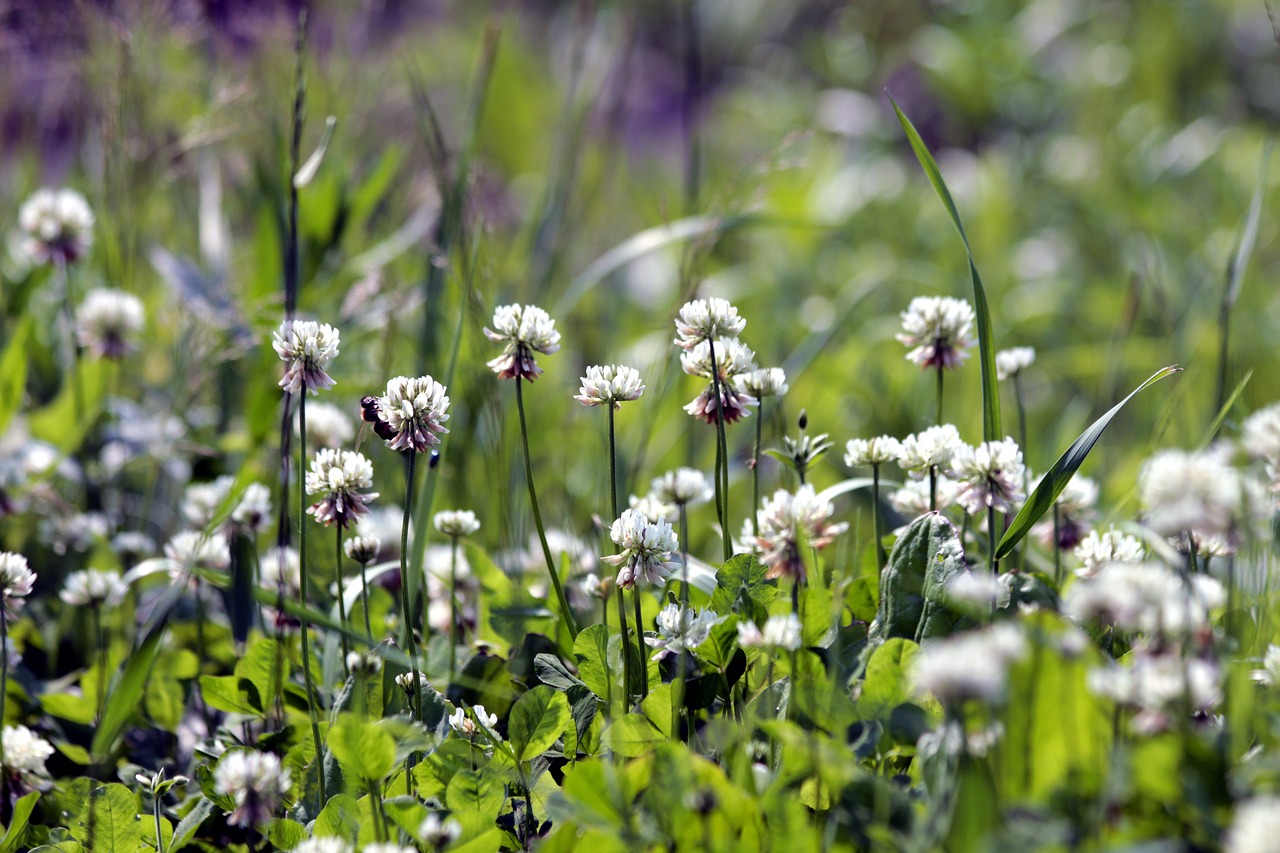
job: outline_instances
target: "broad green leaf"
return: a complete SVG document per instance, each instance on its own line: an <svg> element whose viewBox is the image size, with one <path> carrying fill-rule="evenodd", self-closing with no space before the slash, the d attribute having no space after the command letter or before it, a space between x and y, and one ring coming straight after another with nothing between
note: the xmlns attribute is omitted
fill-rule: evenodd
<svg viewBox="0 0 1280 853"><path fill-rule="evenodd" d="M560 736L572 719L568 701L564 694L546 685L539 685L521 696L511 710L508 725L508 738L519 761L530 760L550 748Z"/></svg>
<svg viewBox="0 0 1280 853"><path fill-rule="evenodd" d="M603 699L609 696L611 691L608 664L609 633L603 624L595 624L583 629L574 642L573 651L581 681L598 697ZM615 678L615 682L620 684L620 678Z"/></svg>
<svg viewBox="0 0 1280 853"><path fill-rule="evenodd" d="M383 808L388 817L407 834L411 837L416 837L421 826L429 812L427 808L415 798L404 796L386 798L383 803Z"/></svg>
<svg viewBox="0 0 1280 853"><path fill-rule="evenodd" d="M8 827L4 835L0 840L0 853L11 853L18 850L30 820L31 815L42 794L38 791L32 791L19 799L12 807L12 816Z"/></svg>
<svg viewBox="0 0 1280 853"><path fill-rule="evenodd" d="M348 775L369 782L379 782L396 767L396 746L394 738L376 723L363 721L352 715L343 715L330 730L327 743L330 749Z"/></svg>
<svg viewBox="0 0 1280 853"><path fill-rule="evenodd" d="M350 840L358 836L361 825L359 808L355 799L347 794L339 794L330 798L317 817L312 830L313 837L337 837Z"/></svg>
<svg viewBox="0 0 1280 853"><path fill-rule="evenodd" d="M946 518L937 513L929 513L914 520L898 539L881 576L880 599L876 618L869 631L868 639L873 645L893 637L912 639L919 643L922 639L950 634L956 617L945 605L945 587L951 578L966 570L963 553L956 530Z"/></svg>
<svg viewBox="0 0 1280 853"><path fill-rule="evenodd" d="M151 632L129 659L121 675L108 696L101 720L91 742L91 753L97 762L105 759L115 748L128 720L134 716L142 704L143 692L166 631L161 625Z"/></svg>
<svg viewBox="0 0 1280 853"><path fill-rule="evenodd" d="M446 804L451 811L472 811L487 815L489 821L496 819L506 801L506 797L504 785L497 771L491 768L483 768L476 771L464 770L456 774L448 783L445 798Z"/></svg>
<svg viewBox="0 0 1280 853"><path fill-rule="evenodd" d="M275 848L286 851L291 850L308 838L305 826L294 821L286 819L277 819L272 822L267 833L268 840Z"/></svg>
<svg viewBox="0 0 1280 853"><path fill-rule="evenodd" d="M1081 434L1054 464L1029 497L1008 527L1000 541L996 552L998 559L1007 556L1043 515L1048 512L1117 413L1136 395L1157 381L1182 369L1171 365L1156 372Z"/></svg>
<svg viewBox="0 0 1280 853"><path fill-rule="evenodd" d="M213 814L215 807L214 803L205 797L199 797L174 830L173 841L170 850L181 850L196 834L205 820Z"/></svg>
<svg viewBox="0 0 1280 853"><path fill-rule="evenodd" d="M582 681L569 672L561 660L554 655L546 653L538 653L534 660L535 673L542 682L558 690L566 690L574 686L584 685Z"/></svg>
<svg viewBox="0 0 1280 853"><path fill-rule="evenodd" d="M778 595L777 581L766 579L767 569L754 554L739 554L727 561L716 573L716 585L709 607L721 615L736 613L743 619L751 619L762 625L769 606Z"/></svg>
<svg viewBox="0 0 1280 853"><path fill-rule="evenodd" d="M911 664L920 647L911 640L894 636L875 649L867 664L862 692L858 701L859 715L866 719L874 719L887 713L910 698L910 687L908 675Z"/></svg>
<svg viewBox="0 0 1280 853"><path fill-rule="evenodd" d="M96 421L103 403L108 365L107 360L82 358L70 374L65 377L64 383L55 399L42 408L29 414L27 418L28 429L32 437L47 442L63 453L70 454L79 449Z"/></svg>
<svg viewBox="0 0 1280 853"><path fill-rule="evenodd" d="M985 291L973 258L972 250L955 204L935 161L916 129L894 100L890 97L895 113L924 172L946 209L953 224L961 238L966 252L973 290L982 382L983 441L997 441L1003 438L995 361L995 349L990 311Z"/></svg>
<svg viewBox="0 0 1280 853"><path fill-rule="evenodd" d="M212 708L232 713L251 715L261 715L261 710L254 706L245 691L240 688L237 676L218 676L202 675L199 680L201 695L205 704Z"/></svg>
<svg viewBox="0 0 1280 853"><path fill-rule="evenodd" d="M71 823L71 833L81 844L85 853L138 853L144 849L142 835L144 825L138 818L138 805L134 794L122 784L113 783L90 790L86 807Z"/></svg>
<svg viewBox="0 0 1280 853"><path fill-rule="evenodd" d="M27 373L29 341L33 323L33 315L29 313L24 315L15 328L0 358L0 434L4 434L21 405L25 389Z"/></svg>
<svg viewBox="0 0 1280 853"><path fill-rule="evenodd" d="M244 655L235 665L235 678L249 682L255 688L257 695L257 707L264 711L272 708L282 688L282 677L285 661L280 657L281 647L279 641L273 638L261 638L248 647Z"/></svg>
<svg viewBox="0 0 1280 853"><path fill-rule="evenodd" d="M615 753L627 757L634 757L646 754L668 741L668 735L660 730L643 714L631 713L616 719L605 732L605 742Z"/></svg>
<svg viewBox="0 0 1280 853"><path fill-rule="evenodd" d="M40 703L45 712L54 717L82 725L87 725L92 722L96 714L94 702L83 696L64 693L51 693L39 696Z"/></svg>

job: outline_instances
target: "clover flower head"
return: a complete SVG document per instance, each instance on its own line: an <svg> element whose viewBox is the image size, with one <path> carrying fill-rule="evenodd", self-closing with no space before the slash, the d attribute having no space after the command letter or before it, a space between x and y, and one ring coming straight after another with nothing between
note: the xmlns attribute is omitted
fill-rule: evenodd
<svg viewBox="0 0 1280 853"><path fill-rule="evenodd" d="M912 519L931 511L931 493L929 481L924 479L908 479L902 487L889 495L890 504L900 513ZM962 488L959 483L945 476L940 475L936 478L937 508L940 511L955 504Z"/></svg>
<svg viewBox="0 0 1280 853"><path fill-rule="evenodd" d="M686 350L692 349L701 342L718 338L736 338L745 327L746 321L738 315L737 309L725 299L712 297L690 301L681 307L675 320L678 335L674 342L679 347Z"/></svg>
<svg viewBox="0 0 1280 853"><path fill-rule="evenodd" d="M30 729L22 725L5 726L1 735L3 747L3 769L8 776L19 779L25 786L32 787L44 782L49 776L44 762L55 752L54 747L46 740L38 736Z"/></svg>
<svg viewBox="0 0 1280 853"><path fill-rule="evenodd" d="M259 825L272 817L291 784L291 774L274 754L247 750L237 750L224 753L220 759L214 774L214 787L217 792L232 797L237 806L228 819L228 825L250 828Z"/></svg>
<svg viewBox="0 0 1280 853"><path fill-rule="evenodd" d="M936 468L943 472L949 465L954 454L963 444L958 431L954 425L944 424L927 428L920 433L907 436L901 443L900 467L913 474L923 476L928 474L931 468Z"/></svg>
<svg viewBox="0 0 1280 853"><path fill-rule="evenodd" d="M100 606L108 600L121 578L119 573L113 570L104 570L89 569L73 572L67 576L59 598L72 607Z"/></svg>
<svg viewBox="0 0 1280 853"><path fill-rule="evenodd" d="M669 523L664 520L652 522L636 509L626 509L611 525L610 534L612 541L620 547L620 553L603 557L603 561L620 569L616 582L621 589L633 589L637 583L661 584L670 573L672 554L678 550L678 538Z"/></svg>
<svg viewBox="0 0 1280 853"><path fill-rule="evenodd" d="M692 468L683 467L667 472L651 481L650 494L663 503L687 507L699 505L708 501L714 496L714 490L710 481L702 471Z"/></svg>
<svg viewBox="0 0 1280 853"><path fill-rule="evenodd" d="M230 562L230 547L227 538L221 533L214 533L206 536L200 531L189 530L176 533L164 547L164 554L168 559L185 567L189 565L215 569L226 569Z"/></svg>
<svg viewBox="0 0 1280 853"><path fill-rule="evenodd" d="M1008 513L1011 503L1023 500L1022 481L1024 468L1021 451L1011 437L1000 441L985 442L975 448L964 444L956 449L950 462L953 475L962 486L958 501L971 514L977 514L991 508Z"/></svg>
<svg viewBox="0 0 1280 853"><path fill-rule="evenodd" d="M1280 797L1272 795L1261 795L1245 801L1237 807L1231 824L1226 834L1223 850L1227 853L1270 853L1275 850L1276 839L1280 837Z"/></svg>
<svg viewBox="0 0 1280 853"><path fill-rule="evenodd" d="M326 448L338 448L351 442L355 436L355 429L348 415L339 407L331 403L323 402L309 405L307 409L307 439L317 447ZM295 435L298 426L295 421Z"/></svg>
<svg viewBox="0 0 1280 853"><path fill-rule="evenodd" d="M264 554L259 569L261 586L265 589L275 590L283 585L287 594L294 595L300 593L301 586L299 554L295 548L287 546L283 549L273 547Z"/></svg>
<svg viewBox="0 0 1280 853"><path fill-rule="evenodd" d="M1209 711L1221 702L1220 675L1216 663L1197 657L1186 657L1171 653L1147 653L1139 651L1130 656L1130 666L1113 663L1088 671L1085 681L1091 692L1124 706L1140 710L1145 717L1147 730L1157 730L1167 727L1169 713L1190 699L1192 710Z"/></svg>
<svg viewBox="0 0 1280 853"><path fill-rule="evenodd" d="M510 304L496 307L492 322L493 328L484 328L484 334L492 341L504 344L502 354L486 363L500 378L507 379L512 378L533 381L543 372L536 362L533 353L552 354L559 350L560 333L554 329L555 323L544 309L531 305Z"/></svg>
<svg viewBox="0 0 1280 853"><path fill-rule="evenodd" d="M1280 645L1269 644L1263 656L1261 669L1251 671L1251 675L1254 681L1263 685L1272 686L1280 685Z"/></svg>
<svg viewBox="0 0 1280 853"><path fill-rule="evenodd" d="M717 376L723 382L730 382L738 386L740 377L753 373L755 369L754 360L755 354L750 348L734 337L710 340L702 340L681 353L681 368L686 374L710 380ZM714 371L712 365L713 356L715 363Z"/></svg>
<svg viewBox="0 0 1280 853"><path fill-rule="evenodd" d="M139 531L121 531L111 540L111 547L116 553L123 558L135 559L156 553L156 543L151 537Z"/></svg>
<svg viewBox="0 0 1280 853"><path fill-rule="evenodd" d="M944 592L946 601L964 611L971 610L989 614L993 607L1007 606L1010 592L997 576L987 573L976 573L969 570L954 575L947 583Z"/></svg>
<svg viewBox="0 0 1280 853"><path fill-rule="evenodd" d="M653 524L661 520L677 517L678 513L676 505L664 501L659 497L651 493L643 496L631 495L628 502L629 508L640 513Z"/></svg>
<svg viewBox="0 0 1280 853"><path fill-rule="evenodd" d="M709 610L700 610L671 602L657 616L658 636L644 636L645 643L656 650L653 660L660 660L671 654L694 650L708 639L712 629L727 618Z"/></svg>
<svg viewBox="0 0 1280 853"><path fill-rule="evenodd" d="M615 409L621 408L621 402L637 400L643 393L646 387L641 381L638 371L631 367L623 365L588 366L585 376L581 378L580 393L574 397L585 406L591 407L610 404Z"/></svg>
<svg viewBox="0 0 1280 853"><path fill-rule="evenodd" d="M441 445L441 435L450 432L443 424L450 418L447 412L450 402L446 387L427 375L414 378L399 376L389 380L384 396L376 398L376 418L382 426L378 431L391 449L421 453L429 451Z"/></svg>
<svg viewBox="0 0 1280 853"><path fill-rule="evenodd" d="M738 624L739 645L746 649L754 647L768 649L790 651L798 650L802 643L802 624L795 614L769 616L762 630L749 620Z"/></svg>
<svg viewBox="0 0 1280 853"><path fill-rule="evenodd" d="M345 529L368 512L368 502L379 495L360 491L372 486L373 469L369 459L357 452L325 448L318 452L312 462L305 483L307 494L320 495L321 499L308 508L308 512L327 527L335 524Z"/></svg>
<svg viewBox="0 0 1280 853"><path fill-rule="evenodd" d="M848 528L847 523L833 523L829 520L835 509L831 502L818 496L811 484L805 484L793 493L780 489L764 500L758 514L759 529L757 539L762 551L761 562L768 567L767 578L788 577L800 581L807 575L801 548L805 543L816 549L822 549Z"/></svg>
<svg viewBox="0 0 1280 853"><path fill-rule="evenodd" d="M1164 637L1176 641L1188 632L1198 632L1209 625L1211 612L1225 605L1225 596L1220 582L1206 575L1195 575L1185 580L1160 563L1112 563L1102 565L1094 577L1071 584L1064 598L1062 612L1079 621L1097 621L1127 632L1140 632L1153 637Z"/></svg>
<svg viewBox="0 0 1280 853"><path fill-rule="evenodd" d="M429 847L435 850L441 850L458 839L462 833L462 826L455 818L451 817L442 819L438 813L430 812L418 830L418 837Z"/></svg>
<svg viewBox="0 0 1280 853"><path fill-rule="evenodd" d="M479 530L481 525L473 511L467 510L449 510L436 513L433 518L434 525L439 533L455 538L472 535Z"/></svg>
<svg viewBox="0 0 1280 853"><path fill-rule="evenodd" d="M74 190L41 188L26 200L19 210L18 222L24 237L23 249L29 257L38 263L53 263L70 264L84 256L93 242L94 215L83 195Z"/></svg>
<svg viewBox="0 0 1280 853"><path fill-rule="evenodd" d="M353 848L347 841L338 837L322 837L306 839L293 848L292 853L353 853Z"/></svg>
<svg viewBox="0 0 1280 853"><path fill-rule="evenodd" d="M992 703L1002 701L1006 693L1009 666L1026 655L1027 641L1022 629L1015 623L1005 622L980 630L963 632L942 640L926 641L915 658L911 672L912 682L917 694L932 694L945 703L954 704L970 699Z"/></svg>
<svg viewBox="0 0 1280 853"><path fill-rule="evenodd" d="M344 548L347 557L363 564L367 564L377 559L381 549L381 541L377 536L358 535L345 541Z"/></svg>
<svg viewBox="0 0 1280 853"><path fill-rule="evenodd" d="M758 399L762 399L773 396L784 396L789 389L785 372L782 368L771 367L769 368L760 368L740 374L734 377L737 384L749 395Z"/></svg>
<svg viewBox="0 0 1280 853"><path fill-rule="evenodd" d="M1242 429L1241 444L1247 454L1252 458L1273 463L1280 461L1280 403L1276 403L1251 414L1244 422Z"/></svg>
<svg viewBox="0 0 1280 853"><path fill-rule="evenodd" d="M259 482L253 482L246 486L238 503L231 515L232 520L251 532L261 533L270 522L272 511L271 493L269 487Z"/></svg>
<svg viewBox="0 0 1280 853"><path fill-rule="evenodd" d="M1141 563L1145 558L1145 548L1140 539L1111 528L1105 531L1092 530L1076 548L1073 552L1083 565L1075 573L1082 577L1094 577L1103 566L1110 563Z"/></svg>
<svg viewBox="0 0 1280 853"><path fill-rule="evenodd" d="M969 357L967 350L975 344L971 331L975 317L973 309L966 301L950 297L915 297L901 316L904 331L895 337L905 345L913 348L905 357L922 368L956 369Z"/></svg>
<svg viewBox="0 0 1280 853"><path fill-rule="evenodd" d="M883 435L869 439L852 439L847 442L844 460L846 465L851 468L878 466L891 462L897 462L901 455L903 445L895 438L887 435Z"/></svg>
<svg viewBox="0 0 1280 853"><path fill-rule="evenodd" d="M408 695L412 695L412 689L414 678L412 672L407 672L397 675L394 680L396 684ZM417 673L419 689L428 689L432 687L425 673L420 671Z"/></svg>
<svg viewBox="0 0 1280 853"><path fill-rule="evenodd" d="M87 292L77 312L77 340L95 356L115 360L121 359L136 348L136 337L145 324L145 314L142 302L136 296L117 289L96 288Z"/></svg>
<svg viewBox="0 0 1280 853"><path fill-rule="evenodd" d="M286 370L278 385L292 395L304 390L312 394L334 387L335 381L325 370L331 359L339 354L340 335L337 329L330 325L314 321L286 320L273 333L273 347L279 356L286 364Z"/></svg>
<svg viewBox="0 0 1280 853"><path fill-rule="evenodd" d="M998 379L1002 381L1016 376L1034 363L1036 354L1033 347L1015 347L997 352L995 358Z"/></svg>
<svg viewBox="0 0 1280 853"><path fill-rule="evenodd" d="M185 519L195 527L204 528L212 521L217 511L229 495L236 479L230 475L224 475L206 483L195 483L188 485L184 493L181 510Z"/></svg>
<svg viewBox="0 0 1280 853"><path fill-rule="evenodd" d="M16 614L21 608L26 597L33 591L36 574L30 570L27 559L23 556L12 552L0 552L0 592L3 596L3 603L9 614Z"/></svg>
<svg viewBox="0 0 1280 853"><path fill-rule="evenodd" d="M1221 446L1204 451L1163 450L1151 457L1143 466L1139 484L1140 499L1146 511L1145 524L1164 536L1173 537L1189 532L1196 538L1216 537L1231 540L1238 536L1241 521L1240 514L1244 493L1239 472L1230 465L1227 448Z"/></svg>
<svg viewBox="0 0 1280 853"><path fill-rule="evenodd" d="M479 724L492 729L497 723L497 716L487 712L483 705L473 705L471 709L472 714L468 715L463 707L456 708L454 712L448 719L450 726L454 732L466 737L474 737L479 731Z"/></svg>

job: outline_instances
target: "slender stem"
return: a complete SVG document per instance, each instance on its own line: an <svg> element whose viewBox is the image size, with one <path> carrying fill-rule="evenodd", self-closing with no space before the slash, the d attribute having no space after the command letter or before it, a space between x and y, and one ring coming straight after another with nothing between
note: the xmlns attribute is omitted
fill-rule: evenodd
<svg viewBox="0 0 1280 853"><path fill-rule="evenodd" d="M161 801L162 795L158 793L153 793L153 810L156 832L156 843L158 853L167 853L163 840L161 816Z"/></svg>
<svg viewBox="0 0 1280 853"><path fill-rule="evenodd" d="M308 603L308 583L306 537L306 490L300 485L305 482L306 440L306 387L300 391L298 415L299 419L298 490L299 510L299 563L300 599L304 608ZM316 703L317 698L311 667L308 621L304 616L300 621L300 629L303 666L307 695L307 701L314 746L321 803L327 802L323 754Z"/></svg>
<svg viewBox="0 0 1280 853"><path fill-rule="evenodd" d="M108 660L107 647L104 636L100 604L96 602L90 605L91 620L98 649L98 693L96 705L96 720L101 721L104 710L107 690L107 672Z"/></svg>
<svg viewBox="0 0 1280 853"><path fill-rule="evenodd" d="M992 506L988 506L987 511L988 533L988 560L991 573L994 576L998 574L998 564L996 558L996 530L995 526L996 516L996 509Z"/></svg>
<svg viewBox="0 0 1280 853"><path fill-rule="evenodd" d="M6 709L8 668L8 604L7 597L3 597L0 601L0 732L3 728L6 720ZM7 802L7 773L0 773L0 802ZM6 766L3 748L3 738L0 738L0 767Z"/></svg>
<svg viewBox="0 0 1280 853"><path fill-rule="evenodd" d="M63 285L64 309L67 325L66 349L64 355L65 367L68 371L68 378L72 389L74 406L73 415L78 421L85 416L85 409L82 390L78 374L79 350L77 341L76 316L70 271L65 259L57 259L54 264Z"/></svg>
<svg viewBox="0 0 1280 853"><path fill-rule="evenodd" d="M368 594L368 575L367 577L368 566L368 562L361 562L361 597L364 620L367 634L370 639L371 644L377 644L372 633Z"/></svg>
<svg viewBox="0 0 1280 853"><path fill-rule="evenodd" d="M719 466L716 475L717 504L720 514L720 522L722 531L723 555L726 562L732 557L732 544L729 525L728 497L728 458L724 416L724 389L720 379L715 352L715 343L713 339L707 338L711 365L713 392L715 399L715 415L717 431L717 442Z"/></svg>
<svg viewBox="0 0 1280 853"><path fill-rule="evenodd" d="M627 618L625 602L625 590L619 585L616 593L621 637L620 648L623 666L623 690L624 712L631 707L631 665Z"/></svg>
<svg viewBox="0 0 1280 853"><path fill-rule="evenodd" d="M1027 446L1027 424L1024 398L1021 381L1021 371L1013 373L1013 379L1019 424L1019 444L1025 457L1028 451ZM1024 571L1027 567L1026 555L1028 543L1028 537L1024 537L1020 549L1019 565ZM1023 468L1023 495L1030 495L1030 469L1027 465Z"/></svg>
<svg viewBox="0 0 1280 853"><path fill-rule="evenodd" d="M938 489L938 480L939 474L937 465L930 465L929 470L930 502L930 510L935 513L938 509L937 493Z"/></svg>
<svg viewBox="0 0 1280 853"><path fill-rule="evenodd" d="M935 420L935 425L942 425L943 401L944 373L943 369L940 365L936 370L936 397Z"/></svg>
<svg viewBox="0 0 1280 853"><path fill-rule="evenodd" d="M1052 512L1053 524L1053 538L1054 572L1055 586L1061 589L1063 564L1060 544L1061 516L1059 505L1055 502Z"/></svg>
<svg viewBox="0 0 1280 853"><path fill-rule="evenodd" d="M878 568L883 569L887 561L887 557L883 545L880 521L880 466L877 462L872 464L873 481L873 489L872 512L873 532Z"/></svg>
<svg viewBox="0 0 1280 853"><path fill-rule="evenodd" d="M608 433L610 498L611 518L615 519L619 518L619 508L617 482L615 424L615 410L611 404L608 408Z"/></svg>
<svg viewBox="0 0 1280 853"><path fill-rule="evenodd" d="M759 402L757 413L755 441L752 466L753 480L753 501L751 514L752 528L755 535L759 536L758 508L760 504L759 468L761 459L760 455L762 442L762 436L764 417L764 401L763 396Z"/></svg>
<svg viewBox="0 0 1280 853"><path fill-rule="evenodd" d="M458 608L457 577L458 537L452 535L451 550L450 577L450 646L449 685L453 684L456 672L457 654L457 646L461 640L459 627Z"/></svg>
<svg viewBox="0 0 1280 853"><path fill-rule="evenodd" d="M410 661L410 668L413 688L410 692L409 704L411 713L421 705L420 685L421 673L418 664L413 626L413 619L409 593L409 581L407 564L409 527L412 516L412 505L415 488L417 451L409 450L408 455L406 473L406 497L402 520L400 559L400 578L402 633L402 640Z"/></svg>
<svg viewBox="0 0 1280 853"><path fill-rule="evenodd" d="M573 639L577 637L578 629L564 592L546 536L535 488L532 469L522 388L523 379L517 375L515 379L516 396L524 458L526 477L535 524L549 573L563 617Z"/></svg>
<svg viewBox="0 0 1280 853"><path fill-rule="evenodd" d="M335 578L337 586L337 595L339 608L340 624L345 630L348 626L348 622L343 585L342 563L343 559L343 528L339 525L335 525L336 535L335 566ZM349 640L345 631L341 635L341 642L344 672L349 675L346 662L347 657L350 652Z"/></svg>
<svg viewBox="0 0 1280 853"><path fill-rule="evenodd" d="M619 517L617 478L616 442L615 425L615 409L611 404L608 408L608 442L609 464L610 500L611 518L615 519ZM624 701L628 701L630 684L629 677L630 670L625 618L625 608L620 606L620 611L622 630L622 645L624 669ZM606 693L611 691L611 676L608 666L608 656L606 652L604 663L606 679ZM606 639L608 636L608 606L606 601L603 608ZM623 591L618 588L619 603L623 602ZM610 697L606 696L606 708L611 709ZM619 546L615 543L614 551L616 555Z"/></svg>
<svg viewBox="0 0 1280 853"><path fill-rule="evenodd" d="M641 682L642 686L641 697L646 699L649 694L647 668L644 639L644 623L642 613L640 588L638 584L633 589L633 599L636 629L637 646L641 668Z"/></svg>

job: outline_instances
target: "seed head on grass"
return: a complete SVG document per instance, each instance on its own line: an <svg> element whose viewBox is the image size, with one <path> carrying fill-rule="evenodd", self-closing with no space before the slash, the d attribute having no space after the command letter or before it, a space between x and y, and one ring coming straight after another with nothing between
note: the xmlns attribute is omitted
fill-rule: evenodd
<svg viewBox="0 0 1280 853"><path fill-rule="evenodd" d="M641 381L639 373L634 368L622 365L588 366L585 376L581 378L580 393L574 397L585 406L591 407L610 404L615 409L619 409L622 402L637 400L643 393L646 387Z"/></svg>
<svg viewBox="0 0 1280 853"><path fill-rule="evenodd" d="M541 308L530 305L510 304L496 308L492 322L493 328L484 328L484 334L492 341L504 344L502 354L486 363L501 378L534 380L543 372L536 362L534 353L553 354L559 350L560 333L554 329L554 320Z"/></svg>
<svg viewBox="0 0 1280 853"><path fill-rule="evenodd" d="M85 198L75 190L42 188L29 197L19 210L19 226L24 235L23 250L34 262L70 264L82 258L88 251L93 241L94 216Z"/></svg>
<svg viewBox="0 0 1280 853"><path fill-rule="evenodd" d="M273 347L279 356L286 364L286 370L278 385L292 395L304 390L312 394L334 387L335 381L325 370L331 359L339 354L340 335L337 329L330 325L313 321L285 320L273 334Z"/></svg>
<svg viewBox="0 0 1280 853"><path fill-rule="evenodd" d="M305 482L308 495L320 495L321 499L308 508L307 512L326 527L334 525L346 529L368 512L368 503L379 495L360 491L372 487L373 468L369 460L360 453L325 448L319 451L313 460Z"/></svg>
<svg viewBox="0 0 1280 853"><path fill-rule="evenodd" d="M446 387L428 375L414 378L399 376L389 380L384 396L376 398L376 418L382 426L378 431L391 449L421 453L428 452L441 444L441 435L450 432L443 424L450 418L447 412L450 402Z"/></svg>
<svg viewBox="0 0 1280 853"><path fill-rule="evenodd" d="M974 320L974 310L966 301L950 297L915 297L901 316L904 331L895 338L912 349L905 357L922 368L956 369L969 357L968 351L976 342L971 333Z"/></svg>
<svg viewBox="0 0 1280 853"><path fill-rule="evenodd" d="M115 360L121 359L136 349L136 337L145 324L145 313L141 300L131 294L116 289L96 288L86 294L77 312L77 325L76 332L79 343L97 357Z"/></svg>
<svg viewBox="0 0 1280 853"><path fill-rule="evenodd" d="M792 493L779 488L771 498L765 499L759 512L759 533L757 541L763 552L761 562L768 567L767 578L787 577L801 582L807 576L801 547L805 545L821 550L849 528L845 522L835 523L829 521L835 509L830 501L820 498L811 484L806 484Z"/></svg>
<svg viewBox="0 0 1280 853"><path fill-rule="evenodd" d="M642 582L659 586L669 576L674 566L671 561L672 555L679 548L677 536L667 521L652 522L641 513L633 509L626 509L611 525L610 534L612 541L620 547L620 553L602 557L603 561L620 569L616 582L621 589L631 589Z"/></svg>

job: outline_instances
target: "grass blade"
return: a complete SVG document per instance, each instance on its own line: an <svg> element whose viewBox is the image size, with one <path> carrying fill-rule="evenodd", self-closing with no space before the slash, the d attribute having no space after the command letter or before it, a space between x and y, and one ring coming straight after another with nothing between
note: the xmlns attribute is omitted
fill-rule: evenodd
<svg viewBox="0 0 1280 853"><path fill-rule="evenodd" d="M1221 406L1215 418L1202 437L1196 449L1203 450L1208 447L1217 434L1230 411L1238 400L1254 373L1251 369L1241 380L1230 395Z"/></svg>
<svg viewBox="0 0 1280 853"><path fill-rule="evenodd" d="M937 164L912 123L890 96L895 113L922 168L946 209L965 247L972 283L979 342L983 405L983 441L997 441L1003 437L995 361L995 352L990 311L984 287L974 261L970 245L953 199L943 179Z"/></svg>
<svg viewBox="0 0 1280 853"><path fill-rule="evenodd" d="M91 745L91 752L95 764L101 764L114 749L128 722L138 710L142 702L143 692L160 648L160 642L166 632L166 624L162 621L145 639L129 660L118 683L111 690L98 727L94 734Z"/></svg>
<svg viewBox="0 0 1280 853"><path fill-rule="evenodd" d="M1113 418L1133 397L1157 381L1182 369L1176 366L1169 366L1159 370L1085 430L1055 463L1026 501L1004 534L997 548L996 557L1002 558L1009 554L1037 521L1049 511L1058 497L1076 472Z"/></svg>
<svg viewBox="0 0 1280 853"><path fill-rule="evenodd" d="M327 117L322 137L316 149L293 177L293 185L296 190L306 187L314 178L322 163L335 131L337 120L335 116L331 115Z"/></svg>

